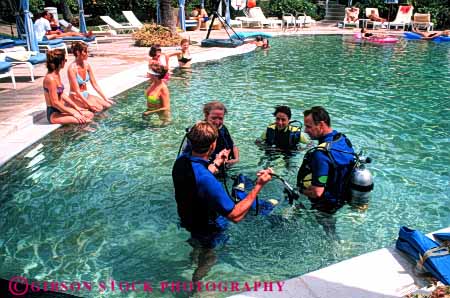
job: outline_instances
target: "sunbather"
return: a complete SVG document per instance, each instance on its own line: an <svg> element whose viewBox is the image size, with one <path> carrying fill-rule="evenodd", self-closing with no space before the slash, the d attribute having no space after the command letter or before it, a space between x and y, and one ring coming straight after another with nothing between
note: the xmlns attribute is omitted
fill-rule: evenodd
<svg viewBox="0 0 450 298"><path fill-rule="evenodd" d="M93 115L90 111L83 109L75 104L70 97L64 94L64 86L61 81L60 72L64 67L66 61L65 52L64 50L56 49L55 50L47 52L47 66L48 72L44 79L43 84L44 94L47 107L47 118L50 124L85 124L92 121Z"/></svg>
<svg viewBox="0 0 450 298"><path fill-rule="evenodd" d="M49 13L50 17L49 24L50 22L51 31L57 31L64 32L64 31L60 26L58 21L57 21L52 13Z"/></svg>
<svg viewBox="0 0 450 298"><path fill-rule="evenodd" d="M104 109L108 108L115 103L104 94L97 82L91 65L87 63L88 55L88 47L86 44L79 42L75 42L72 46L72 51L75 57L75 61L70 64L68 70L68 76L70 84L70 94L71 98L77 105L90 110L93 112L100 112ZM90 94L87 90L87 84L89 81L100 97Z"/></svg>
<svg viewBox="0 0 450 298"><path fill-rule="evenodd" d="M199 5L198 4L192 12L191 11L191 15L190 19L194 19L198 21L198 24L196 29L194 30L199 30L202 24L202 23L206 23L209 19L208 13L207 13L205 9L204 9Z"/></svg>
<svg viewBox="0 0 450 298"><path fill-rule="evenodd" d="M422 32L418 30L416 29L418 28L413 28L413 31L417 34L421 35L423 40L431 40L436 38L440 36L450 36L450 30L438 31Z"/></svg>
<svg viewBox="0 0 450 298"><path fill-rule="evenodd" d="M86 37L93 37L92 31L86 33L70 32L52 31L50 23L51 17L52 17L50 13L46 11L41 13L41 18L37 19L34 24L34 28L37 40L39 41L48 40L65 37L75 36Z"/></svg>
<svg viewBox="0 0 450 298"><path fill-rule="evenodd" d="M346 10L345 22L356 22L358 19L358 15L359 9L353 6Z"/></svg>
<svg viewBox="0 0 450 298"><path fill-rule="evenodd" d="M382 23L386 22L386 19L379 17L375 10L371 10L371 12L369 16L368 17L371 21L382 22Z"/></svg>

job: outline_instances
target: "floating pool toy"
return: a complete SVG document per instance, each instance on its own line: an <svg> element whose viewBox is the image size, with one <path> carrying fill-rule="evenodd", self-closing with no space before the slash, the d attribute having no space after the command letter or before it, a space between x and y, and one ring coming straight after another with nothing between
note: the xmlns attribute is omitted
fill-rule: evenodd
<svg viewBox="0 0 450 298"><path fill-rule="evenodd" d="M376 43L397 43L399 39L394 37L370 37L368 40L368 41Z"/></svg>
<svg viewBox="0 0 450 298"><path fill-rule="evenodd" d="M422 40L423 38L423 36L414 32L405 32L404 34L404 38L408 40ZM432 41L439 42L449 42L450 40L450 36L438 36L436 37L431 39Z"/></svg>
<svg viewBox="0 0 450 298"><path fill-rule="evenodd" d="M232 39L244 39L260 36L264 38L271 38L272 36L271 34L262 32L238 32L232 35L231 36Z"/></svg>
<svg viewBox="0 0 450 298"><path fill-rule="evenodd" d="M201 43L201 47L220 47L231 48L235 48L244 44L245 43L241 40L237 39L203 39Z"/></svg>
<svg viewBox="0 0 450 298"><path fill-rule="evenodd" d="M412 32L405 32L404 35L405 38L409 40L418 40L422 39L422 36L419 34Z"/></svg>
<svg viewBox="0 0 450 298"><path fill-rule="evenodd" d="M370 36L372 37L365 38L363 39L369 42L378 43L397 43L399 39L395 37L390 36L384 37ZM362 37L361 33L355 33L354 36L355 39L362 39Z"/></svg>

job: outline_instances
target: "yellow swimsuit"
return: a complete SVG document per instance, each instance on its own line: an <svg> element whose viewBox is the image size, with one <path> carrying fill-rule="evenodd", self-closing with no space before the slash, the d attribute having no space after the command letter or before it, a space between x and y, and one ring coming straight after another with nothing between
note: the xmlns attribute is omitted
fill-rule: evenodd
<svg viewBox="0 0 450 298"><path fill-rule="evenodd" d="M161 102L160 98L154 95L147 95L147 102L152 105L160 105L161 103Z"/></svg>

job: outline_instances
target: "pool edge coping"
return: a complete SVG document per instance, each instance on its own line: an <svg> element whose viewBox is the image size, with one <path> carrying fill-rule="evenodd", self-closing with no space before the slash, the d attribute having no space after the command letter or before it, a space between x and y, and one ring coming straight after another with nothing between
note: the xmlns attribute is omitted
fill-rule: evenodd
<svg viewBox="0 0 450 298"><path fill-rule="evenodd" d="M10 131L4 136L0 145L0 169L15 157L61 126L60 124L49 124L46 119L46 105L43 103L36 107L37 110L28 115L24 115L19 119L10 125ZM142 65L131 67L131 68L100 80L98 82L105 94L109 97L114 97L148 80L145 75L147 71L147 65L143 63ZM221 60L222 59L228 57L246 54L255 50L257 46L249 44L245 44L236 48L208 48L208 50L203 52L192 54L192 63L195 64ZM170 67L175 67L177 64L176 57L173 57L169 63ZM91 93L96 94L91 85L88 89Z"/></svg>

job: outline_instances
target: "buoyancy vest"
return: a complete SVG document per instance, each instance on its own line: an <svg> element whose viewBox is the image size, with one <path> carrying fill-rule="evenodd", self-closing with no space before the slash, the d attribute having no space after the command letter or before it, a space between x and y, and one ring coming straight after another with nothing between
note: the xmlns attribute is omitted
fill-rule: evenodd
<svg viewBox="0 0 450 298"><path fill-rule="evenodd" d="M332 135L332 140L326 140L317 146L309 150L305 155L297 176L297 186L300 188L307 188L311 185L312 179L312 159L318 150L327 156L332 166L332 170L328 174L328 178L325 186L325 190L321 198L322 200L313 200L316 202L321 202L329 207L340 208L349 198L348 188L351 172L355 163L355 154L350 141L344 134L336 133Z"/></svg>
<svg viewBox="0 0 450 298"><path fill-rule="evenodd" d="M217 154L224 149L231 149L229 156L229 159L234 159L235 157L233 151L234 143L228 130L224 124L218 131L219 135L217 140L216 147L215 151L211 154L211 159L214 159Z"/></svg>
<svg viewBox="0 0 450 298"><path fill-rule="evenodd" d="M215 225L215 221L219 215L218 213L207 208L207 205L200 202L198 195L196 179L192 165L193 162L201 163L206 169L208 165L207 161L191 160L190 156L182 154L176 161L172 170L172 174L175 190L175 197L177 204L177 209L180 220L180 226L192 233L203 235L213 234L223 231Z"/></svg>
<svg viewBox="0 0 450 298"><path fill-rule="evenodd" d="M265 141L266 145L272 146L276 146L278 148L286 150L293 150L297 149L298 144L301 139L301 127L289 125L283 130L279 130L276 128L276 124L272 124L267 127L266 132L266 137Z"/></svg>

